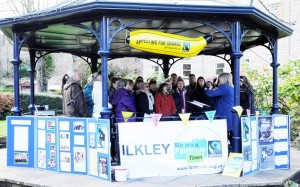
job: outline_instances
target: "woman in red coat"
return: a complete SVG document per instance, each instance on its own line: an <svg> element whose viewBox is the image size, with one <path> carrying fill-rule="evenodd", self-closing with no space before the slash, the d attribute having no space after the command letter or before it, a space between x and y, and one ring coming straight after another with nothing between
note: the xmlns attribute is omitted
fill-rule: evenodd
<svg viewBox="0 0 300 187"><path fill-rule="evenodd" d="M166 83L162 83L159 87L158 91L155 95L155 105L154 103L155 108L155 112L164 116L172 116L170 115L176 114L176 108L174 100L172 94L168 94L168 90L167 89L168 85Z"/></svg>

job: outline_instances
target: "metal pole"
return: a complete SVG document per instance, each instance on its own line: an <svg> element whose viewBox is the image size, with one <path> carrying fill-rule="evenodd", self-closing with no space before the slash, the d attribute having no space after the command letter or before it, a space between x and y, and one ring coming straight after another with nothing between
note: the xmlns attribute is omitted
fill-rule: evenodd
<svg viewBox="0 0 300 187"><path fill-rule="evenodd" d="M18 39L18 35L15 31L13 34L13 57L14 57L10 62L13 64L14 68L14 108L11 110L14 116L21 116L22 110L20 107L20 93L19 86L20 88L19 81L19 65L23 62L19 59L19 55L20 43Z"/></svg>
<svg viewBox="0 0 300 187"><path fill-rule="evenodd" d="M161 59L163 60L163 69L164 77L165 79L169 77L169 69L170 71L169 64L170 58L165 58Z"/></svg>
<svg viewBox="0 0 300 187"><path fill-rule="evenodd" d="M278 114L281 107L278 104L278 85L277 87L278 81L278 76L277 72L278 68L280 65L278 62L278 39L274 39L273 47L273 55L272 53L273 58L273 62L270 64L273 69L273 102L271 112L271 114Z"/></svg>
<svg viewBox="0 0 300 187"><path fill-rule="evenodd" d="M233 34L233 44L232 49L233 47L233 53L231 54L234 65L233 73L234 75L233 79L234 87L234 106L239 106L240 104L240 58L241 58L243 54L240 50L241 38L242 33L241 32L241 26L239 21L238 21L234 23ZM240 153L241 153L241 129L240 120L237 113L235 112L233 116L233 137L232 141L233 145L233 152Z"/></svg>
<svg viewBox="0 0 300 187"><path fill-rule="evenodd" d="M29 113L30 115L34 115L34 110L35 106L34 99L34 83L35 67L35 53L36 51L31 49L29 50L30 60L30 71L29 69L30 77L30 104L28 108L29 108Z"/></svg>
<svg viewBox="0 0 300 187"><path fill-rule="evenodd" d="M98 55L100 55L102 64L101 63L102 69L102 105L104 109L101 113L101 118L104 119L110 119L112 114L111 110L109 109L108 108L108 58L110 54L109 47L109 35L108 22L108 18L104 16L103 15L100 27L100 35L101 33L100 42L100 50L98 51Z"/></svg>

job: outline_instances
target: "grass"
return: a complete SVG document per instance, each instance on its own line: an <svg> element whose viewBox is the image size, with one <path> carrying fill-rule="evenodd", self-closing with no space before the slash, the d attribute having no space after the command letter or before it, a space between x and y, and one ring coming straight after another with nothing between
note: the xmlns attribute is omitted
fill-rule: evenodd
<svg viewBox="0 0 300 187"><path fill-rule="evenodd" d="M0 137L8 135L7 134L7 127L6 120L0 120Z"/></svg>

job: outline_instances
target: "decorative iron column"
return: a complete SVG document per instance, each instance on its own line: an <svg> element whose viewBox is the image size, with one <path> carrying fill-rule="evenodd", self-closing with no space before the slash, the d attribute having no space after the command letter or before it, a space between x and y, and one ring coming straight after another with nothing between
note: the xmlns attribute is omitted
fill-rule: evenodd
<svg viewBox="0 0 300 187"><path fill-rule="evenodd" d="M163 60L162 58L163 62L162 66L163 64L162 68L164 75L164 77L165 79L169 77L169 73L170 69L169 64L170 58L163 58Z"/></svg>
<svg viewBox="0 0 300 187"><path fill-rule="evenodd" d="M101 113L101 118L104 119L110 119L112 114L112 112L108 107L108 58L110 54L109 47L109 41L110 35L109 37L108 18L104 16L103 15L100 25L100 49L97 54L101 56L102 65L101 63L102 69L102 103L103 109Z"/></svg>
<svg viewBox="0 0 300 187"><path fill-rule="evenodd" d="M272 40L273 45L272 56L273 57L272 60L273 60L271 64L270 64L273 69L273 103L271 109L271 114L278 114L281 107L278 104L278 74L277 72L278 68L280 65L278 62L278 40L277 38Z"/></svg>
<svg viewBox="0 0 300 187"><path fill-rule="evenodd" d="M20 107L20 94L19 75L19 67L22 62L19 57L21 47L21 43L19 40L19 33L14 32L13 35L13 57L14 57L10 62L13 64L14 68L14 108L11 110L13 115L16 116L21 116L22 110Z"/></svg>
<svg viewBox="0 0 300 187"><path fill-rule="evenodd" d="M30 75L30 104L28 108L29 108L29 113L30 115L34 115L35 106L34 97L34 83L35 69L36 63L35 59L35 55L36 51L31 49L29 49L30 63L30 67L29 71Z"/></svg>
<svg viewBox="0 0 300 187"><path fill-rule="evenodd" d="M233 71L234 97L234 106L239 106L240 104L240 58L241 58L243 54L240 50L241 41L242 35L241 29L241 25L239 21L235 22L234 21L233 27L234 25L233 32L233 43L232 41L233 47L232 45L233 52L231 55L231 57L233 61ZM234 112L233 119L233 152L240 153L241 153L241 130L240 119L238 116L237 112Z"/></svg>

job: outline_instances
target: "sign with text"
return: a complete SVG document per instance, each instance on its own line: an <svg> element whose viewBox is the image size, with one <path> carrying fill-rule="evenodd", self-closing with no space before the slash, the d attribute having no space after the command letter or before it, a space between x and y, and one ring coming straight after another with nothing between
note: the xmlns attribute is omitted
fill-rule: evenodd
<svg viewBox="0 0 300 187"><path fill-rule="evenodd" d="M210 174L222 172L224 166L227 160L228 155L227 138L227 129L226 120L214 120L212 123L207 120L194 120L189 122L189 124L185 126L180 121L164 122L160 122L159 126L155 127L151 122L147 123L118 123L119 133L119 142L121 164L128 167L128 177L133 178L155 176L169 176L176 175L199 174Z"/></svg>

